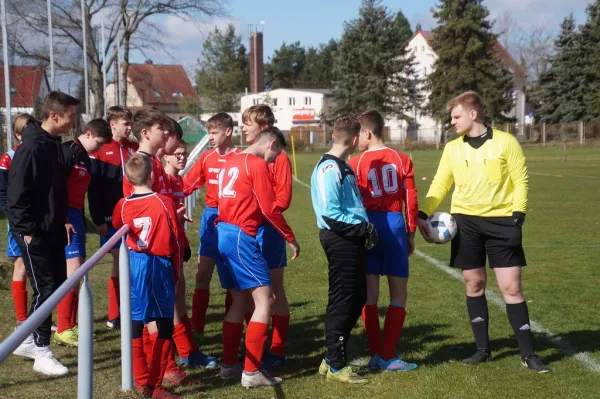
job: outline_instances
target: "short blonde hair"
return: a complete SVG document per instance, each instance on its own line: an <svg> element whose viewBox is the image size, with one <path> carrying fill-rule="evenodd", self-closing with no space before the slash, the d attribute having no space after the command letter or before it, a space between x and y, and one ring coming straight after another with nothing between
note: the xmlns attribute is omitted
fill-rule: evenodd
<svg viewBox="0 0 600 399"><path fill-rule="evenodd" d="M477 117L476 122L483 123L485 116L485 109L482 98L474 91L467 91L452 99L448 103L446 108L449 113L455 108L460 105L469 110L475 110L477 113Z"/></svg>
<svg viewBox="0 0 600 399"><path fill-rule="evenodd" d="M152 165L150 159L146 156L138 153L131 155L127 161L125 167L125 173L127 178L133 186L145 186L148 182L152 173Z"/></svg>
<svg viewBox="0 0 600 399"><path fill-rule="evenodd" d="M256 122L260 126L272 127L275 123L275 117L272 110L268 105L262 104L258 104L250 107L245 110L242 115L242 122L245 123L248 121L251 122Z"/></svg>
<svg viewBox="0 0 600 399"><path fill-rule="evenodd" d="M29 124L35 122L35 120L33 116L29 114L25 113L19 113L13 118L12 123L12 130L14 135L21 134L24 128Z"/></svg>

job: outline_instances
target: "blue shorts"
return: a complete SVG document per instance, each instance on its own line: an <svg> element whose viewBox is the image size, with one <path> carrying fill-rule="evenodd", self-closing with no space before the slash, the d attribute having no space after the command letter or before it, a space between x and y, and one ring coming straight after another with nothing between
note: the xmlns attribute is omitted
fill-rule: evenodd
<svg viewBox="0 0 600 399"><path fill-rule="evenodd" d="M9 257L21 257L22 253L18 245L13 236L12 232L9 229L7 232L7 245L6 249L8 258Z"/></svg>
<svg viewBox="0 0 600 399"><path fill-rule="evenodd" d="M379 237L379 243L372 249L367 251L365 259L366 267L366 273L369 275L383 275L408 278L409 274L407 234L404 219L401 212L379 212L369 211L367 214L370 222L374 224Z"/></svg>
<svg viewBox="0 0 600 399"><path fill-rule="evenodd" d="M151 255L130 250L131 300L132 320L143 321L145 325L155 318L167 318L171 319L174 317L175 289L173 270L170 260L166 257Z"/></svg>
<svg viewBox="0 0 600 399"><path fill-rule="evenodd" d="M219 251L223 260L222 264L217 264L217 268L222 288L229 289L243 290L263 286L271 286L269 269L265 260L261 252L259 244L256 238L243 232L240 227L231 224L220 222L217 226L219 238L218 243Z"/></svg>
<svg viewBox="0 0 600 399"><path fill-rule="evenodd" d="M286 241L269 222L265 222L260 226L256 237L264 257L270 270L280 268L287 266Z"/></svg>
<svg viewBox="0 0 600 399"><path fill-rule="evenodd" d="M206 207L202 215L199 232L200 240L200 244L198 252L199 255L215 259L219 261L221 257L219 253L217 233L217 230L214 223L218 215L218 208Z"/></svg>
<svg viewBox="0 0 600 399"><path fill-rule="evenodd" d="M66 259L69 259L81 257L86 258L86 235L85 220L83 211L72 208L68 208L68 219L77 233L71 233L71 244L65 247L65 251Z"/></svg>
<svg viewBox="0 0 600 399"><path fill-rule="evenodd" d="M102 246L118 231L113 227L112 222L107 222L108 230L108 235L104 236L100 236L100 246ZM117 241L111 250L119 249L121 245L121 241Z"/></svg>

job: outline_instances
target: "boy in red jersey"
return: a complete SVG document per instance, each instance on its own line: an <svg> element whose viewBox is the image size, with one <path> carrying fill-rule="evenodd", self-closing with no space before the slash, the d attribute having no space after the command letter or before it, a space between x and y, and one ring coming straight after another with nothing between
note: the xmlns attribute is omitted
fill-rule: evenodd
<svg viewBox="0 0 600 399"><path fill-rule="evenodd" d="M14 260L14 267L12 279L12 293L17 326L26 320L28 311L27 302L28 292L26 286L26 272L21 251L8 226L7 239L7 256ZM11 162L16 150L20 147L19 143L13 149L2 155L0 159L0 209L7 215L7 192L8 178ZM36 120L31 115L23 113L15 116L12 121L13 134L17 142L21 142L21 132L29 123L33 123ZM14 354L21 354L17 352Z"/></svg>
<svg viewBox="0 0 600 399"><path fill-rule="evenodd" d="M381 369L387 371L409 371L418 368L416 364L406 363L396 355L395 348L401 334L406 315L407 285L409 270L408 257L414 253L414 237L417 225L418 206L412 161L408 156L385 146L382 139L384 120L376 110L365 111L358 118L361 128L358 147L364 153L350 159L349 163L356 175L357 183L362 196L369 220L375 227L379 236L379 243L367 252L365 260L367 277L367 300L362 313L362 319L367 335L371 357L369 365L372 369ZM381 345L378 309L379 285L379 276L387 276L391 300L385 319L383 335L383 343ZM402 215L403 204L406 217L406 222Z"/></svg>
<svg viewBox="0 0 600 399"><path fill-rule="evenodd" d="M172 357L173 313L175 302L175 286L181 261L179 243L179 223L177 219L175 205L170 197L153 192L153 168L151 158L143 154L134 154L128 160L125 167L126 177L133 187L133 194L127 198L121 199L115 208L112 219L113 226L117 229L127 224L130 228L126 241L130 251L133 367L136 390L145 395L151 394L153 398L179 398L166 390L162 385L169 357ZM147 363L142 337L143 326L151 322L156 322L158 334L151 351L150 361Z"/></svg>
<svg viewBox="0 0 600 399"><path fill-rule="evenodd" d="M299 255L300 248L275 201L267 163L275 160L285 145L285 141L279 129L272 127L261 132L250 147L236 156L228 159L219 173L219 215L217 219L218 247L224 263L217 266L222 287L231 290L232 304L223 324L223 362L220 374L222 378L238 377L242 367L237 364L237 354L241 339L244 315L250 293L254 303L254 310L246 332L246 357L241 382L246 387L280 384L281 379L272 377L265 371L260 369L272 311L271 304L271 280L267 263L261 251L257 236L260 226L265 222L272 223L281 236L285 238L294 252L293 260Z"/></svg>
<svg viewBox="0 0 600 399"><path fill-rule="evenodd" d="M138 153L148 157L152 164L154 176L152 190L158 194L169 195L169 181L162 164L157 155L160 149L164 148L171 134L166 128L169 123L166 115L157 110L140 110L135 113L132 120L132 131L139 143ZM123 193L124 197L129 197L134 192L134 188L125 175L123 182Z"/></svg>
<svg viewBox="0 0 600 399"><path fill-rule="evenodd" d="M212 368L217 366L216 359L201 352L196 344L191 323L187 315L186 295L185 281L181 266L180 278L176 285L176 301L174 323L174 333L173 338L178 354L180 363L190 366L200 366L208 368ZM169 180L172 197L175 202L178 209L184 206L184 200L185 196L183 179L179 174L186 164L188 155L186 143L180 139L178 145L175 147L173 155L165 155L164 158L166 162L165 171ZM189 242L183 229L183 221L182 226L180 244L184 249L183 262L187 262L191 256L191 251ZM167 370L170 379L172 373L181 372L172 367Z"/></svg>
<svg viewBox="0 0 600 399"><path fill-rule="evenodd" d="M267 369L279 366L285 363L285 343L290 322L290 311L284 285L284 269L287 264L287 256L285 246L285 241L270 223L264 223L259 230L257 238L261 247L262 252L269 267L274 298L273 307L273 316L272 320L273 328L272 344L264 359L264 367ZM283 149L273 163L269 164L276 204L281 213L289 208L292 196L292 175L291 162ZM248 143L253 143L260 132L264 129L274 125L275 119L273 112L267 105L254 105L245 110L242 116L243 125L242 129Z"/></svg>
<svg viewBox="0 0 600 399"><path fill-rule="evenodd" d="M116 232L111 223L112 215L115 205L123 196L123 186L124 166L129 156L137 151L138 144L130 140L132 112L125 108L120 106L108 107L106 119L110 126L112 134L112 140L106 144L97 152L90 154L91 168L91 179L88 190L88 199L90 214L93 221L97 228L97 232L100 237L100 246L104 245ZM111 252L113 263L108 282L108 316L107 327L112 328L119 328L119 251L120 243L116 243Z"/></svg>
<svg viewBox="0 0 600 399"><path fill-rule="evenodd" d="M218 197L218 178L221 168L226 161L241 151L234 147L232 140L233 122L231 116L226 113L217 113L208 120L206 126L213 149L204 152L199 159L184 177L185 196L206 185L205 206L199 230L200 240L198 255L198 266L192 308L192 321L195 335L203 335L210 295L209 290L215 264L222 261L218 250L216 229L214 223L218 213L217 207Z"/></svg>
<svg viewBox="0 0 600 399"><path fill-rule="evenodd" d="M91 167L91 162L88 154L96 152L106 143L110 142L112 138L110 126L104 119L95 119L86 124L82 134L77 138L61 143L61 149L66 163L68 198L68 208L67 212L69 233L67 245L65 249L67 277L71 276L82 263L86 256L86 235L84 209L85 196L91 179L90 171ZM73 288L63 299L57 307L58 328L54 335L54 342L71 346L78 346L77 320L78 290Z"/></svg>

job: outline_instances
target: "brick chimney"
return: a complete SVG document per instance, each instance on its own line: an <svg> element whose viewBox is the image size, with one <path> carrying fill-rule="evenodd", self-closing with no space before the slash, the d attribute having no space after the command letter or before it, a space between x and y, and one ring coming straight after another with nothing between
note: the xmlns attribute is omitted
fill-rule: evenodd
<svg viewBox="0 0 600 399"><path fill-rule="evenodd" d="M250 44L249 67L250 93L256 93L264 91L264 73L263 50L263 32L256 29L256 28L251 25L249 35Z"/></svg>

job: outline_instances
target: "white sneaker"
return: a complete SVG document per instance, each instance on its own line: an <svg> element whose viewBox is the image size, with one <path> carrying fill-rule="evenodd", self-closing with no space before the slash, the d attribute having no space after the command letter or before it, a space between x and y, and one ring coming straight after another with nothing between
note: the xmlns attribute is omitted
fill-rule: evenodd
<svg viewBox="0 0 600 399"><path fill-rule="evenodd" d="M56 359L51 351L48 346L38 348L38 355L35 360L33 370L41 373L47 375L55 376L64 375L68 373L68 369L64 366Z"/></svg>
<svg viewBox="0 0 600 399"><path fill-rule="evenodd" d="M17 347L13 353L14 355L21 356L33 359L37 359L36 358L38 354L38 349L34 342L32 334L30 334L21 344L19 347Z"/></svg>
<svg viewBox="0 0 600 399"><path fill-rule="evenodd" d="M251 373L244 371L242 375L241 382L241 386L248 388L264 386L272 386L281 384L282 380L280 377L274 377L270 375L267 371L263 370L258 370L258 371Z"/></svg>

